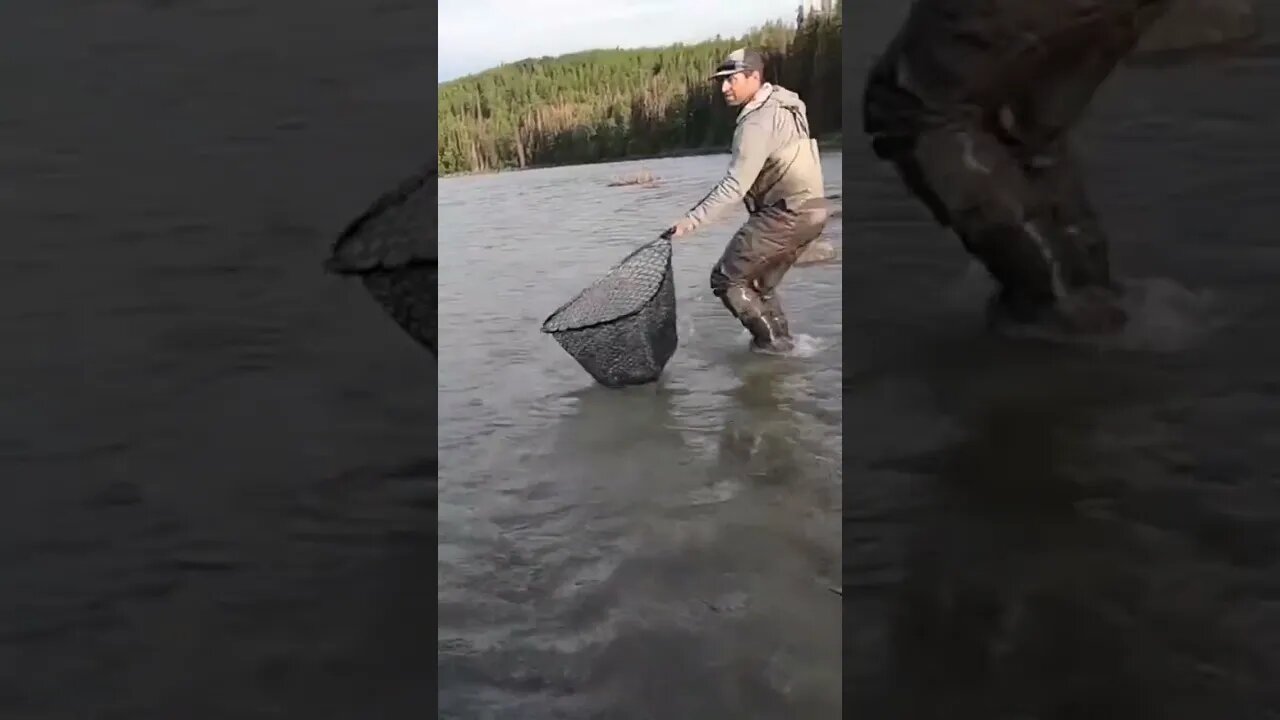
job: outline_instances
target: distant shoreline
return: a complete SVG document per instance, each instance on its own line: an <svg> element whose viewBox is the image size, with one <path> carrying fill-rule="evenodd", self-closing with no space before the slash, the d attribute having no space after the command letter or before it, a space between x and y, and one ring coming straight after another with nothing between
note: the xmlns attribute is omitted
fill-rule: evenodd
<svg viewBox="0 0 1280 720"><path fill-rule="evenodd" d="M480 176L562 167L587 166L601 164L616 163L722 154L728 153L731 148L727 145L696 148L675 148L657 153L631 155L579 162L567 163L550 163L529 165L522 168L514 167L476 171L464 171L440 174L441 178ZM817 140L820 150L842 149L842 133L833 133Z"/></svg>

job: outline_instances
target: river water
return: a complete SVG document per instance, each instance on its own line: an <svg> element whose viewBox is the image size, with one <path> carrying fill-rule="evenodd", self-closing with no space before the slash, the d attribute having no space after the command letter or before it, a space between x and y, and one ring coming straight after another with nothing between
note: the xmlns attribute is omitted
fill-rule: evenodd
<svg viewBox="0 0 1280 720"><path fill-rule="evenodd" d="M660 384L619 391L599 387L539 326L546 316L699 200L724 172L726 154L541 170L441 180L439 597L441 718L838 717L840 704L839 581L841 290L839 263L795 268L780 290L794 332L804 335L802 358L774 358L748 353L745 332L708 291L708 272L744 214L739 208L674 247L681 344ZM840 154L823 157L829 194L840 192ZM610 182L643 173L658 176L653 186L610 187ZM838 248L842 224L836 216L824 234Z"/></svg>
<svg viewBox="0 0 1280 720"><path fill-rule="evenodd" d="M422 90L434 75L434 11L429 5L285 1L271 3L14 0L0 6L0 214L6 231L0 268L0 324L5 330L0 379L0 716L8 719L292 718L423 717L434 704L434 578L435 366L377 309L359 286L319 272L329 244L348 220L433 153L434 99Z"/></svg>
<svg viewBox="0 0 1280 720"><path fill-rule="evenodd" d="M9 0L0 11L0 211L7 233L0 270L0 479L0 716L13 719L421 717L439 695L442 718L835 717L846 680L844 711L879 718L1271 718L1280 704L1272 680L1280 675L1280 347L1274 228L1280 181L1274 156L1276 31L1268 26L1269 50L1181 68L1126 67L1107 85L1081 131L1087 172L1123 272L1140 291L1135 330L1107 347L996 338L981 329L982 276L848 128L846 154L828 156L827 176L846 213L829 228L844 262L795 270L781 291L809 356L760 359L706 289L706 275L736 217L676 246L681 346L658 387L618 392L600 390L537 326L548 313L703 195L726 161L714 156L452 179L441 183L441 360L437 368L355 285L318 272L329 242L346 221L433 152L428 84L435 51L432 7L419 3ZM854 118L863 72L906 8L895 0L865 0L851 33L847 103ZM661 178L655 187L606 187L609 180L645 168Z"/></svg>
<svg viewBox="0 0 1280 720"><path fill-rule="evenodd" d="M1133 330L1109 345L1078 345L994 336L981 330L985 284L953 237L933 225L853 128L846 128L845 248L844 539L847 712L882 718L1280 718L1280 481L1280 296L1275 290L1280 258L1275 229L1280 198L1280 164L1273 149L1280 108L1274 101L1280 61L1273 21L1264 48L1241 56L1177 67L1124 66L1104 88L1078 134L1091 191L1113 239L1118 270L1138 289ZM845 101L856 108L870 56L879 51L906 11L906 2L860 1ZM1268 1L1265 18L1280 17L1280 5Z"/></svg>

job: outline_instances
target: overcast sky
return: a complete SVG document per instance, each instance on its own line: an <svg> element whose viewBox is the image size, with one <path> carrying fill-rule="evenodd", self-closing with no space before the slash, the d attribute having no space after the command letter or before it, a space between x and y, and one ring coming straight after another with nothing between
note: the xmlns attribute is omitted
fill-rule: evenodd
<svg viewBox="0 0 1280 720"><path fill-rule="evenodd" d="M798 0L580 0L439 0L439 81L444 81L528 57L549 56L596 48L633 47L697 41L713 38L717 34L734 37L769 20L794 21Z"/></svg>

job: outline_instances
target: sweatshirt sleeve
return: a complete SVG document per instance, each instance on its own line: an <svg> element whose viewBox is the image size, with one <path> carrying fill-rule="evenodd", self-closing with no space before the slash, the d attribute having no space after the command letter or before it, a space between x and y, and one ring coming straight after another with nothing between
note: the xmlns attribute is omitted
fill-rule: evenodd
<svg viewBox="0 0 1280 720"><path fill-rule="evenodd" d="M732 157L727 173L698 204L686 214L686 219L690 220L695 228L722 211L727 206L742 199L757 177L771 151L772 135L764 124L753 118L736 127L732 145Z"/></svg>

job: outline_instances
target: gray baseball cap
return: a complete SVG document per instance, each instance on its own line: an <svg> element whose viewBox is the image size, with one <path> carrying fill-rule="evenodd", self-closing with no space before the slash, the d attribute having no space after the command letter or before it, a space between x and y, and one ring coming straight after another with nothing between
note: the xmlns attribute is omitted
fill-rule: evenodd
<svg viewBox="0 0 1280 720"><path fill-rule="evenodd" d="M711 76L712 79L729 76L739 72L750 71L756 71L763 72L764 68L763 56L757 51L745 48L740 48L730 53Z"/></svg>

